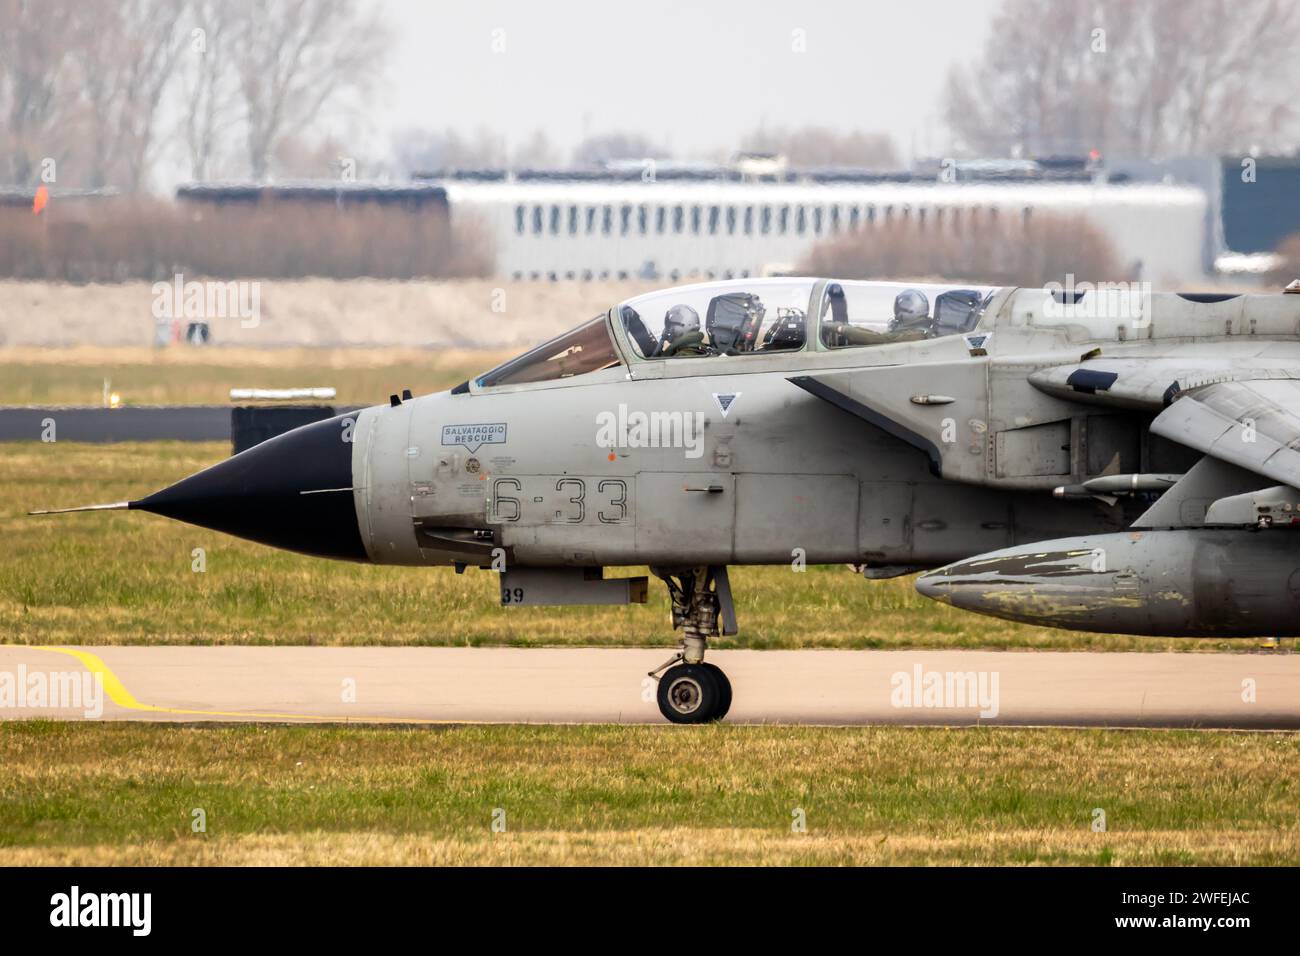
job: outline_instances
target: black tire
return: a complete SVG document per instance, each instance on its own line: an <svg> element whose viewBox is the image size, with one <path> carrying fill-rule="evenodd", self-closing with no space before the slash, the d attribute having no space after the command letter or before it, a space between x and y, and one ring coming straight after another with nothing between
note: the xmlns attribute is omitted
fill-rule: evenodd
<svg viewBox="0 0 1300 956"><path fill-rule="evenodd" d="M670 668L660 677L657 695L658 705L664 717L671 722L679 724L701 724L716 719L715 715L722 701L722 690L713 670L705 665L681 663Z"/></svg>
<svg viewBox="0 0 1300 956"><path fill-rule="evenodd" d="M720 694L719 705L716 712L713 716L712 720L722 720L727 714L732 703L732 688L729 680L723 671L716 665L707 662L700 665L712 671L719 686Z"/></svg>

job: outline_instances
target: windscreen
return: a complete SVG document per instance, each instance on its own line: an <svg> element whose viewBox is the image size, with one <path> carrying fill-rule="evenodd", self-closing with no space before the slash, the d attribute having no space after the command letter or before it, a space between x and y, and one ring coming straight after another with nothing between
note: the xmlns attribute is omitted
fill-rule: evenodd
<svg viewBox="0 0 1300 956"><path fill-rule="evenodd" d="M618 364L619 359L609 335L605 317L600 316L493 369L478 378L476 383L481 387L487 387L549 381L580 375Z"/></svg>

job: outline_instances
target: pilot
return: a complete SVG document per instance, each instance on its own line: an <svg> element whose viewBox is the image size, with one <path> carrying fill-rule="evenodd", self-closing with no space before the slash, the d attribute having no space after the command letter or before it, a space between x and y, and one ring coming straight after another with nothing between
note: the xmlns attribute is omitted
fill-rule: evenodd
<svg viewBox="0 0 1300 956"><path fill-rule="evenodd" d="M686 304L678 304L669 308L665 316L664 325L657 356L699 356L711 354L705 344L698 311Z"/></svg>
<svg viewBox="0 0 1300 956"><path fill-rule="evenodd" d="M929 314L929 302L927 296L917 289L906 289L895 297L893 315L885 332L848 324L846 316L843 321L830 321L825 327L829 342L833 347L846 346L869 346L921 340L930 336L933 328ZM832 296L831 303L834 316L836 301Z"/></svg>
<svg viewBox="0 0 1300 956"><path fill-rule="evenodd" d="M911 341L928 337L933 331L929 311L929 302L927 296L917 289L906 289L895 298L894 307L894 315L888 327L890 341Z"/></svg>

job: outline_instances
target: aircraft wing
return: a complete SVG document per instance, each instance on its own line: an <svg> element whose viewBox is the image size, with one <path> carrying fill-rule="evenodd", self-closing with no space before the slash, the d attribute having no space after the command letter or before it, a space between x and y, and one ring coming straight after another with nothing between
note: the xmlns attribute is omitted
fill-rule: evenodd
<svg viewBox="0 0 1300 956"><path fill-rule="evenodd" d="M1245 366L1206 357L1195 360L1159 358L1083 359L1079 362L1038 370L1029 376L1030 383L1043 392L1075 401L1158 413L1150 426L1151 432L1228 463L1285 484L1300 487L1300 372L1291 358L1268 362L1257 358Z"/></svg>
<svg viewBox="0 0 1300 956"><path fill-rule="evenodd" d="M1202 387L1182 395L1157 416L1150 427L1152 433L1198 450L1215 458L1294 487L1300 487L1300 383L1296 379L1268 378L1264 379L1227 381Z"/></svg>

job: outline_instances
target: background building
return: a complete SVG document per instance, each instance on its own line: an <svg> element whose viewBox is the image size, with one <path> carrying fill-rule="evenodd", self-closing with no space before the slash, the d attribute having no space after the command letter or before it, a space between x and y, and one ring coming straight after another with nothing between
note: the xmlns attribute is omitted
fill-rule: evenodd
<svg viewBox="0 0 1300 956"><path fill-rule="evenodd" d="M481 224L493 241L496 275L514 279L579 280L639 277L649 279L731 278L790 271L820 242L904 219L938 235L990 220L1013 224L1046 214L1082 217L1105 236L1130 276L1162 283L1180 283L1204 276L1213 262L1207 194L1203 189L1178 183L1120 181L1082 170L1063 174L1027 160L1016 163L957 166L949 183L930 175L821 170L751 178L733 170L612 170L594 175L535 170L513 175L483 169L427 176L445 190L452 218L468 217Z"/></svg>

